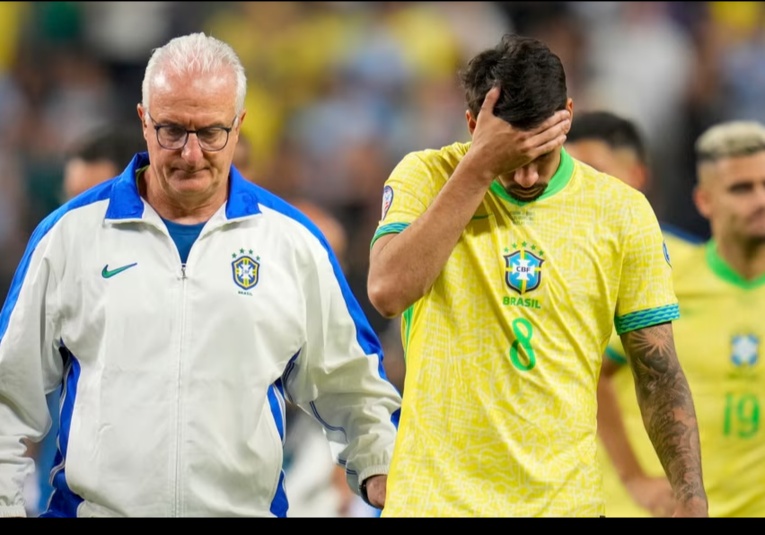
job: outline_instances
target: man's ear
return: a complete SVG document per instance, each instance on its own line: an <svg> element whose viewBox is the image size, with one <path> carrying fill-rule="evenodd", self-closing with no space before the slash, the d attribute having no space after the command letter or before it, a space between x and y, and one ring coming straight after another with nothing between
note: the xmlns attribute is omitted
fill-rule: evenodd
<svg viewBox="0 0 765 535"><path fill-rule="evenodd" d="M697 184L693 190L693 200L699 213L706 219L710 219L711 213L711 201L710 192L705 188Z"/></svg>
<svg viewBox="0 0 765 535"><path fill-rule="evenodd" d="M145 117L146 111L142 104L143 103L138 103L136 107L137 114L141 122L142 134L145 140L149 141L149 137L147 122Z"/></svg>
<svg viewBox="0 0 765 535"><path fill-rule="evenodd" d="M465 114L468 130L471 136L472 136L475 130L476 126L476 118L474 118L470 110L466 110Z"/></svg>
<svg viewBox="0 0 765 535"><path fill-rule="evenodd" d="M567 98L565 109L570 113L569 125L565 132L567 135L570 128L573 121L574 113L574 106L573 99L571 98Z"/></svg>

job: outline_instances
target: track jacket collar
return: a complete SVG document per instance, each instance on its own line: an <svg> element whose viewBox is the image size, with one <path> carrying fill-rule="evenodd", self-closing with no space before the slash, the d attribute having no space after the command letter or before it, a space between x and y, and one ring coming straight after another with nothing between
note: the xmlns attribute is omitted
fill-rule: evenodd
<svg viewBox="0 0 765 535"><path fill-rule="evenodd" d="M122 173L116 180L112 189L106 214L106 219L118 220L131 219L142 219L144 215L144 202L139 193L136 178L137 171L149 164L148 152L141 152L136 154ZM243 177L232 165L229 176L229 195L226 204L225 217L229 220L246 217L260 213L257 188Z"/></svg>

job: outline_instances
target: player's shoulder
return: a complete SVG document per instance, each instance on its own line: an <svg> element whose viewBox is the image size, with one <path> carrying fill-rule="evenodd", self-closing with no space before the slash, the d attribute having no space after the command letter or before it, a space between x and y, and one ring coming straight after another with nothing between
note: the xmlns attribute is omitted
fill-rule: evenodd
<svg viewBox="0 0 765 535"><path fill-rule="evenodd" d="M634 187L627 184L620 179L596 169L582 161L572 158L574 162L574 170L572 176L572 181L577 189L582 189L588 191L588 198L592 199L594 203L607 206L612 215L618 213L619 217L611 217L615 224L627 222L635 218L642 219L653 209L644 193Z"/></svg>
<svg viewBox="0 0 765 535"><path fill-rule="evenodd" d="M428 148L411 151L403 158L402 162L420 163L429 166L456 165L466 154L470 146L470 142L456 142L439 148Z"/></svg>
<svg viewBox="0 0 765 535"><path fill-rule="evenodd" d="M583 161L572 158L574 165L574 173L579 175L581 181L589 187L593 188L605 193L610 196L615 195L619 198L634 200L644 200L645 196L641 191L627 184L618 178L598 170Z"/></svg>
<svg viewBox="0 0 765 535"><path fill-rule="evenodd" d="M412 151L406 154L391 173L391 177L411 183L421 183L426 182L441 185L448 180L469 148L469 143L456 142L439 148L429 148Z"/></svg>

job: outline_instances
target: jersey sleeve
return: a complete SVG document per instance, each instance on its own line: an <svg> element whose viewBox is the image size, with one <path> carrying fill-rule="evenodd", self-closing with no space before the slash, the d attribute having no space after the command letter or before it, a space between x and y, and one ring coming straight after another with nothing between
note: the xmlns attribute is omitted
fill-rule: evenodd
<svg viewBox="0 0 765 535"><path fill-rule="evenodd" d="M383 186L381 217L372 240L372 246L376 240L387 234L400 233L426 210L437 193L437 186L432 171L423 159L422 154L417 152L406 155L393 170Z"/></svg>
<svg viewBox="0 0 765 535"><path fill-rule="evenodd" d="M615 326L618 334L674 320L679 317L678 303L674 292L669 254L655 213L645 197L641 193L634 204L625 239L622 269L615 318Z"/></svg>
<svg viewBox="0 0 765 535"><path fill-rule="evenodd" d="M40 225L32 236L14 277L6 300L0 312L0 516L25 516L24 497L24 483L34 470L33 459L26 455L25 437L37 443L45 436L52 423L45 394L54 389L62 374L61 360L58 356L58 344L56 331L57 301L56 279L51 260L45 253L51 234L46 235L48 224L47 220Z"/></svg>
<svg viewBox="0 0 765 535"><path fill-rule="evenodd" d="M394 385L388 380L384 370L381 344L349 286L339 264L330 251L324 252L319 251L304 271L307 318L305 344L287 375L285 384L289 399L317 421L323 428L335 461L345 467L347 480L351 489L358 494L360 482L372 475L387 473L392 455L398 423L401 398Z"/></svg>

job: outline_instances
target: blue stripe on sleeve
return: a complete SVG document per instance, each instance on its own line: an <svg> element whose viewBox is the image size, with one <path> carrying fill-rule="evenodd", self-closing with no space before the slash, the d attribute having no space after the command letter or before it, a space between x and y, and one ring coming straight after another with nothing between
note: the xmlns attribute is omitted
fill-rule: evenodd
<svg viewBox="0 0 765 535"><path fill-rule="evenodd" d="M615 318L615 324L616 330L618 335L631 331L675 320L679 318L679 308L678 304L674 304L652 309L639 311L628 314L624 316Z"/></svg>

